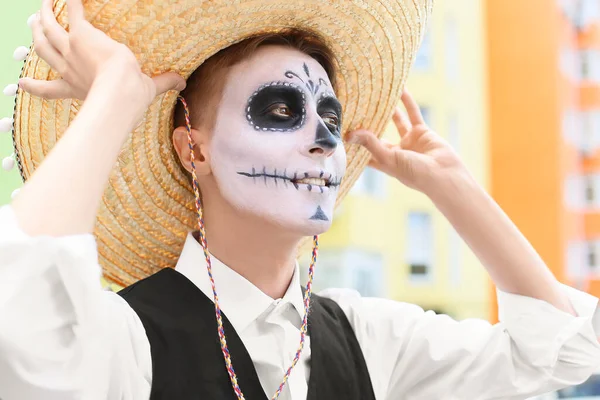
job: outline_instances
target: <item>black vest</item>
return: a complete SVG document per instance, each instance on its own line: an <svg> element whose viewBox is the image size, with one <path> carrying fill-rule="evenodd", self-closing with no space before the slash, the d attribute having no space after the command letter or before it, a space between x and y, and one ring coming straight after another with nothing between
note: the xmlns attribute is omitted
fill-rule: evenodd
<svg viewBox="0 0 600 400"><path fill-rule="evenodd" d="M139 316L144 326L151 348L153 381L150 400L236 400L223 359L217 332L214 305L191 281L173 269L165 269L118 292L130 305ZM309 317L308 333L311 339L311 370L308 391L308 400L375 400L370 378L364 358L352 328L340 307L332 300L312 295ZM227 318L223 313L223 321L229 349L240 387L247 400L269 400L263 390L248 352Z"/></svg>

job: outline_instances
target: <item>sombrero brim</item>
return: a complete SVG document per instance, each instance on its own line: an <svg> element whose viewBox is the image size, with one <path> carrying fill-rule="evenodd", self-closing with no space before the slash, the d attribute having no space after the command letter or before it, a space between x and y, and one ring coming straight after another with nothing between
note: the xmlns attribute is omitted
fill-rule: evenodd
<svg viewBox="0 0 600 400"><path fill-rule="evenodd" d="M359 126L381 134L399 98L431 12L433 0L270 1L258 0L200 2L196 0L169 1L159 0L84 0L87 20L116 40L127 45L137 56L144 72L151 76L173 70L187 78L206 59L220 50L249 37L295 28L316 34L333 51L338 67L338 95L344 107L344 133ZM188 231L196 229L193 195L188 179L181 170L171 148L171 136L176 93L170 92L157 98L149 108L143 121L127 140L114 167L99 211L95 230L100 260L107 280L126 286L163 268L175 266ZM31 175L64 132L82 104L75 100L47 101L20 91L16 98L13 135L17 162L24 180ZM339 191L338 204L343 199L367 163L369 153L357 146L347 146L348 169ZM24 63L22 77L51 80L60 77L32 50ZM65 0L56 0L55 13L60 24L67 26Z"/></svg>

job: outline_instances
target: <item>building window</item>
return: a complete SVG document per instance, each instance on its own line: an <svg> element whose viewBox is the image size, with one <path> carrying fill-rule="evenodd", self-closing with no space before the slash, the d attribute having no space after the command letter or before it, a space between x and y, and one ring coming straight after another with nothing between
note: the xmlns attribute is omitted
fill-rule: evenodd
<svg viewBox="0 0 600 400"><path fill-rule="evenodd" d="M575 13L574 22L577 27L581 29L596 21L600 18L600 2L597 0L579 0L578 2L572 0L568 1L575 4L569 7L575 7Z"/></svg>
<svg viewBox="0 0 600 400"><path fill-rule="evenodd" d="M590 211L600 209L600 174L588 174L586 175L571 175L567 177L563 190L563 192L565 203L569 209L577 211Z"/></svg>
<svg viewBox="0 0 600 400"><path fill-rule="evenodd" d="M577 82L581 80L580 62L579 55L579 50L573 48L567 47L563 47L560 51L559 59L560 69L565 76L569 79L573 81Z"/></svg>
<svg viewBox="0 0 600 400"><path fill-rule="evenodd" d="M587 260L588 266L591 269L595 269L598 265L598 255L596 251L596 246L592 243L588 243L588 252L587 256L588 256Z"/></svg>
<svg viewBox="0 0 600 400"><path fill-rule="evenodd" d="M448 232L449 236L448 238L449 264L450 281L452 285L456 287L460 285L461 280L462 258L462 240L458 234L451 225Z"/></svg>
<svg viewBox="0 0 600 400"><path fill-rule="evenodd" d="M579 113L580 117L580 128L578 134L579 134L578 147L581 152L585 154L589 154L593 152L594 145L593 140L593 135L594 123L592 114L589 112L583 111Z"/></svg>
<svg viewBox="0 0 600 400"><path fill-rule="evenodd" d="M573 210L582 211L585 207L585 185L583 177L580 175L573 174L568 176L565 181L563 192L564 198L565 203L568 209Z"/></svg>
<svg viewBox="0 0 600 400"><path fill-rule="evenodd" d="M586 205L593 205L595 201L596 197L595 183L593 177L588 175L585 179L585 199Z"/></svg>
<svg viewBox="0 0 600 400"><path fill-rule="evenodd" d="M354 274L355 276L354 285L356 289L361 295L366 296L376 296L377 291L376 286L373 281L371 274L367 271L363 269L357 269Z"/></svg>
<svg viewBox="0 0 600 400"><path fill-rule="evenodd" d="M316 292L329 288L337 288L344 287L343 274L343 261L338 252L333 251L321 250L318 255L317 264L313 286L313 291ZM299 262L301 275L301 282L305 283L308 278L308 270L311 260L310 254L306 252L301 255Z"/></svg>
<svg viewBox="0 0 600 400"><path fill-rule="evenodd" d="M460 153L460 141L459 124L458 119L456 115L451 115L448 121L448 128L447 135L449 143L457 153Z"/></svg>
<svg viewBox="0 0 600 400"><path fill-rule="evenodd" d="M561 125L562 135L565 142L569 143L573 146L579 149L582 147L582 142L581 113L575 110L571 109L566 109L562 114Z"/></svg>
<svg viewBox="0 0 600 400"><path fill-rule="evenodd" d="M408 214L407 249L407 261L409 268L409 273L411 280L417 281L429 281L432 276L433 246L433 235L431 215L423 212L411 212Z"/></svg>
<svg viewBox="0 0 600 400"><path fill-rule="evenodd" d="M588 174L583 177L584 181L584 208L590 209L595 209L600 208L600 174Z"/></svg>
<svg viewBox="0 0 600 400"><path fill-rule="evenodd" d="M385 175L382 173L372 168L368 167L367 166L355 184L352 189L352 194L364 194L381 198L385 198Z"/></svg>
<svg viewBox="0 0 600 400"><path fill-rule="evenodd" d="M432 126L431 121L431 110L429 106L425 105L419 105L419 106L423 119L427 126L431 127Z"/></svg>
<svg viewBox="0 0 600 400"><path fill-rule="evenodd" d="M584 241L570 241L567 246L566 258L567 272L571 280L575 282L586 280L586 265L589 257L586 258L587 247Z"/></svg>
<svg viewBox="0 0 600 400"><path fill-rule="evenodd" d="M344 252L344 265L345 279L348 284L347 286L356 290L363 296L374 297L385 297L384 285L383 264L383 258L381 254L373 252L369 252L356 249L349 249Z"/></svg>
<svg viewBox="0 0 600 400"><path fill-rule="evenodd" d="M580 50L581 79L585 81L590 81L596 83L600 82L600 51L593 49Z"/></svg>
<svg viewBox="0 0 600 400"><path fill-rule="evenodd" d="M431 40L431 34L429 28L425 34L422 42L415 59L414 68L417 70L426 70L431 69L433 52Z"/></svg>
<svg viewBox="0 0 600 400"><path fill-rule="evenodd" d="M585 80L590 79L591 64L591 55L589 51L583 50L580 53L580 57L581 77Z"/></svg>
<svg viewBox="0 0 600 400"><path fill-rule="evenodd" d="M589 155L597 151L600 147L600 109L595 109L584 111L577 111L570 109L564 112L562 116L562 131L564 140L575 147L585 155Z"/></svg>
<svg viewBox="0 0 600 400"><path fill-rule="evenodd" d="M586 244L586 262L584 272L584 277L587 278L592 277L594 278L600 275L600 240L589 240Z"/></svg>
<svg viewBox="0 0 600 400"><path fill-rule="evenodd" d="M362 254L362 257L356 257L354 262L350 262L347 272L349 275L350 287L358 291L362 296L369 297L382 297L384 293L382 288L383 282L383 278L382 274L383 270L382 260L380 256L376 255Z"/></svg>
<svg viewBox="0 0 600 400"><path fill-rule="evenodd" d="M558 4L562 11L569 21L574 24L578 24L578 19L579 9L580 5L574 0L558 0Z"/></svg>
<svg viewBox="0 0 600 400"><path fill-rule="evenodd" d="M318 270L318 277L315 282L315 287L319 290L330 288L340 287L343 283L343 276L341 266L337 263L331 263L327 266L323 266L324 263L320 260L318 260L319 267ZM306 263L307 267L310 263Z"/></svg>
<svg viewBox="0 0 600 400"><path fill-rule="evenodd" d="M455 83L459 80L460 68L459 43L459 34L458 25L455 19L450 16L446 21L445 27L446 31L445 36L445 54L446 74L448 81Z"/></svg>
<svg viewBox="0 0 600 400"><path fill-rule="evenodd" d="M410 272L411 276L424 276L428 275L429 271L429 265L424 263L415 262L410 264Z"/></svg>
<svg viewBox="0 0 600 400"><path fill-rule="evenodd" d="M590 111L584 111L580 113L581 124L580 135L580 149L583 153L588 155L596 151L600 146L600 110L592 110Z"/></svg>
<svg viewBox="0 0 600 400"><path fill-rule="evenodd" d="M348 288L357 290L362 296L375 297L385 297L383 270L384 271L382 254L372 252L368 252L352 248L347 248L340 250L320 250L318 260L318 269L315 277L314 286L315 292L329 288ZM303 256L301 263L302 281L307 280L307 273L310 260L309 256Z"/></svg>

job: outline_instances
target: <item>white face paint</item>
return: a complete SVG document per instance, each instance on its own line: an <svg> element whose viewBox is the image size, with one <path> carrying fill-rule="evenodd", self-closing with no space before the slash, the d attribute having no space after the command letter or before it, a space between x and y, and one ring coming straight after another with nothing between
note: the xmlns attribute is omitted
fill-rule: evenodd
<svg viewBox="0 0 600 400"><path fill-rule="evenodd" d="M340 182L345 173L346 155L341 138L341 107L336 99L326 73L318 62L299 51L277 46L261 47L251 58L232 68L224 89L210 146L211 168L224 199L236 208L251 213L302 235L312 235L322 233L330 227Z"/></svg>

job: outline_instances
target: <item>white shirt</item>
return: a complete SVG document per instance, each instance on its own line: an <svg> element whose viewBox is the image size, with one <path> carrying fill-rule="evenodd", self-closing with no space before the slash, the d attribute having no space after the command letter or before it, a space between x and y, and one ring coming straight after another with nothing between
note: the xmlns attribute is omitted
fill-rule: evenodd
<svg viewBox="0 0 600 400"><path fill-rule="evenodd" d="M600 366L599 322L598 299L564 285L578 317L563 312L540 300L499 292L500 324L491 325L485 321L472 319L459 322L412 305L384 299L364 298L354 291L335 289L323 291L320 295L333 299L344 311L353 328L364 355L377 399L444 400L524 399L533 395L582 382ZM0 398L4 400L105 399L141 400L149 397L152 378L150 347L143 326L135 313L119 295L101 290L95 241L91 234L57 238L29 237L20 230L10 206L0 210ZM213 271L223 311L231 321L252 358L262 386L268 396L273 395L298 346L302 309L302 299L297 270L285 296L279 300L271 299L231 269L213 259ZM189 236L176 268L212 299L200 246ZM309 376L310 340L280 399L285 400L305 400Z"/></svg>

